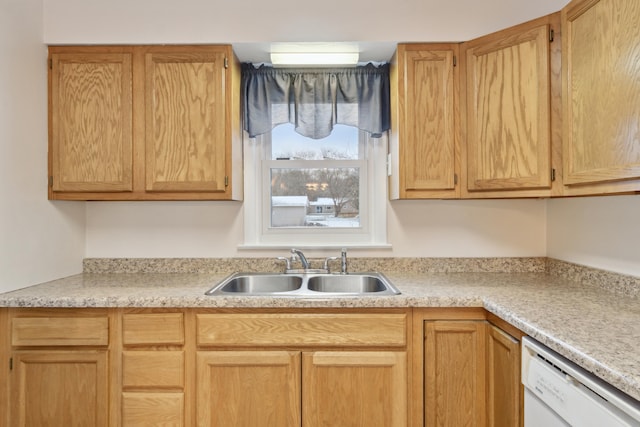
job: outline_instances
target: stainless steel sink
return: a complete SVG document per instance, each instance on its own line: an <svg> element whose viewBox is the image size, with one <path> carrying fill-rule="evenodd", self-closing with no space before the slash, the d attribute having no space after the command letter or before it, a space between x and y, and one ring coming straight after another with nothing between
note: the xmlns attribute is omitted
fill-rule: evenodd
<svg viewBox="0 0 640 427"><path fill-rule="evenodd" d="M373 272L368 273L333 274L321 273L280 274L274 273L234 273L206 292L205 295L244 296L275 296L312 297L382 295L396 295L401 293L382 273Z"/></svg>
<svg viewBox="0 0 640 427"><path fill-rule="evenodd" d="M387 291L388 286L382 278L376 275L371 274L337 275L317 275L309 278L307 284L307 288L312 291L328 293L375 293Z"/></svg>

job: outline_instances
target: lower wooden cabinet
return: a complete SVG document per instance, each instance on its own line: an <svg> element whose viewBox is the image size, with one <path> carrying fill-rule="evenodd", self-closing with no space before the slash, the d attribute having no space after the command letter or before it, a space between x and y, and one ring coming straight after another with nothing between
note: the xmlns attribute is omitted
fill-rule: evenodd
<svg viewBox="0 0 640 427"><path fill-rule="evenodd" d="M407 425L407 389L406 352L388 351L318 351L303 354L303 378L302 383L303 427L324 427L343 426L366 427L399 427Z"/></svg>
<svg viewBox="0 0 640 427"><path fill-rule="evenodd" d="M419 343L417 334L421 334L422 348L414 348L414 377L420 378L411 385L415 394L424 389L423 401L414 410L412 424L430 427L442 426L517 427L522 425L522 387L520 383L520 338L522 333L504 322L499 322L500 326L509 328L509 334L491 322L495 320L483 310L440 311L436 310L414 314L415 344Z"/></svg>
<svg viewBox="0 0 640 427"><path fill-rule="evenodd" d="M125 392L122 397L122 425L128 427L132 426L141 427L172 426L184 426L184 394L179 392L137 392L133 393Z"/></svg>
<svg viewBox="0 0 640 427"><path fill-rule="evenodd" d="M121 316L121 333L118 337L119 345L115 346L114 356L119 361L118 370L120 374L119 381L114 381L113 387L119 389L117 394L120 401L120 411L113 415L114 424L130 427L143 427L166 426L179 427L191 425L190 411L192 406L187 404L187 370L186 363L189 356L185 347L185 313L174 309L164 309L124 311Z"/></svg>
<svg viewBox="0 0 640 427"><path fill-rule="evenodd" d="M487 334L487 380L487 426L492 427L512 427L521 426L523 418L522 407L523 392L521 382L521 365L520 361L521 355L520 341L493 324L489 324Z"/></svg>
<svg viewBox="0 0 640 427"><path fill-rule="evenodd" d="M427 321L425 327L424 361L425 407L425 426L485 426L485 345L486 323L481 321Z"/></svg>
<svg viewBox="0 0 640 427"><path fill-rule="evenodd" d="M30 350L13 352L11 390L11 426L95 426L108 426L108 394L109 390L107 350L91 351Z"/></svg>
<svg viewBox="0 0 640 427"><path fill-rule="evenodd" d="M9 361L9 399L7 422L9 426L98 426L110 426L110 389L109 330L110 318L106 309L87 309L83 310L61 309L12 309L8 311Z"/></svg>
<svg viewBox="0 0 640 427"><path fill-rule="evenodd" d="M231 425L238 427L281 426L340 426L385 427L406 426L407 413L406 394L407 377L406 372L406 352L380 351L314 351L310 352L288 351L200 351L197 356L197 403L198 425L225 427Z"/></svg>
<svg viewBox="0 0 640 427"><path fill-rule="evenodd" d="M300 352L284 351L199 351L197 355L197 415L198 425L217 427L235 426L242 427L275 426L293 426L300 425L301 413L300 390L301 369L300 360Z"/></svg>
<svg viewBox="0 0 640 427"><path fill-rule="evenodd" d="M287 310L283 313L273 310L153 309L0 309L0 327L10 331L0 340L1 357L7 356L10 368L7 374L0 373L3 382L0 425L19 426L227 426L378 427L469 426L513 427L521 425L520 332L481 309Z"/></svg>

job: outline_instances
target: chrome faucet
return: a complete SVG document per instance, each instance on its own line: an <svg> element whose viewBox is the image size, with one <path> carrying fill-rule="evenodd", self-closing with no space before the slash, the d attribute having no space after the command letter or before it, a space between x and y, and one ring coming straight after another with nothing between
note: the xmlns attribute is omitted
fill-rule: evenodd
<svg viewBox="0 0 640 427"><path fill-rule="evenodd" d="M306 270L310 268L310 267L309 263L302 251L293 248L292 247L291 252L293 255L297 255L300 259L302 266L302 268Z"/></svg>

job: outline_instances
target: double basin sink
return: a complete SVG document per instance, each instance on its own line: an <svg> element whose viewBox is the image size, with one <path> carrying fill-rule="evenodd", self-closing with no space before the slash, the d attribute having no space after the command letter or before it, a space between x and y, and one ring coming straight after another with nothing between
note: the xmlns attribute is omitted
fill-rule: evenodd
<svg viewBox="0 0 640 427"><path fill-rule="evenodd" d="M234 273L209 290L204 294L214 296L271 296L312 297L332 297L373 295L377 296L401 294L400 292L383 274L375 272L369 273L357 273L339 274L302 272L304 273Z"/></svg>

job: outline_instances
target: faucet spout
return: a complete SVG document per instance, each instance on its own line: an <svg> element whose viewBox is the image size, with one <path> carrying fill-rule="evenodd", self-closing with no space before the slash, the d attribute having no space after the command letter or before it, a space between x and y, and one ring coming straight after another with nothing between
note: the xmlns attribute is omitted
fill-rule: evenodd
<svg viewBox="0 0 640 427"><path fill-rule="evenodd" d="M308 261L302 251L292 248L291 251L291 253L298 256L299 257L302 264L303 269L309 269L310 266Z"/></svg>

